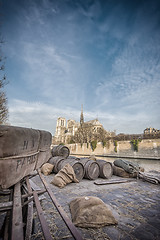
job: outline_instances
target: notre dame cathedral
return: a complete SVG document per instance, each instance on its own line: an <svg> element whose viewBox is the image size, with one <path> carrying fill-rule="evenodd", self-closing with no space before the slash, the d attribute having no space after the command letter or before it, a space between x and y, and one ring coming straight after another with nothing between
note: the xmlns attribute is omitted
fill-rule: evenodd
<svg viewBox="0 0 160 240"><path fill-rule="evenodd" d="M105 130L103 127L103 125L96 119L90 121L84 122L83 110L83 106L82 105L80 117L80 122L76 122L76 121L71 119L66 122L66 119L62 117L59 117L57 120L55 136L54 135L53 142L55 144L63 143L66 144L71 143L71 140L74 139L76 143L81 141L78 139L76 139L76 135L78 135L78 132L83 133L85 133L86 137L87 138L91 135L95 134L101 131L106 132L104 133L108 136L110 136L114 133ZM84 141L87 142L87 140Z"/></svg>

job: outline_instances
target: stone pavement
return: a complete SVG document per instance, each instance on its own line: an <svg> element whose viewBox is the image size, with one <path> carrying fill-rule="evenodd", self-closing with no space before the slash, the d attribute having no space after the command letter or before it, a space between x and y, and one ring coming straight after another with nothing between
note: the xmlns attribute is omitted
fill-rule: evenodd
<svg viewBox="0 0 160 240"><path fill-rule="evenodd" d="M132 182L106 185L95 185L93 180L84 179L79 183L72 183L61 189L51 184L49 184L55 196L69 217L71 218L69 207L69 202L74 199L81 196L94 196L98 197L111 207L114 215L118 221L118 225L106 226L102 228L78 228L81 234L85 240L101 240L105 239L116 240L120 239L123 240L156 240L160 239L160 185L156 185L136 179ZM53 239L59 240L64 239L72 240L73 239L68 229L46 193L45 194L45 199L41 202ZM35 210L34 216L35 220L34 229L34 233L32 239L43 239L43 235L41 231L40 224ZM38 175L31 179L42 188L44 188L42 183ZM46 181L50 183L54 175L54 174L45 177ZM123 179L114 175L111 179Z"/></svg>

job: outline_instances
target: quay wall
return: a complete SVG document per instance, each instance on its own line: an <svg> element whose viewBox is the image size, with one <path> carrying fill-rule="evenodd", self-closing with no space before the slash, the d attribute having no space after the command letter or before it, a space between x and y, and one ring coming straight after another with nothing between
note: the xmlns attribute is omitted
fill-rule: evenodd
<svg viewBox="0 0 160 240"><path fill-rule="evenodd" d="M118 140L117 145L116 149L114 143L111 139L107 142L105 148L101 142L98 142L97 145L96 149L93 151L90 144L84 143L82 145L79 143L72 144L68 144L66 145L70 150L70 154L85 155L97 155L119 157L126 157L154 158L160 159L160 139L145 139L138 143L138 151L134 151L134 149L133 144L129 141L119 141Z"/></svg>

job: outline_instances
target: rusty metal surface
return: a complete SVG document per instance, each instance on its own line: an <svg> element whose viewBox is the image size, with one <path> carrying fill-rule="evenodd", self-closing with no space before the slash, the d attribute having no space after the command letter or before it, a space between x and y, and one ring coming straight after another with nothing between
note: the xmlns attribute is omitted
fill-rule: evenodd
<svg viewBox="0 0 160 240"><path fill-rule="evenodd" d="M24 238L23 233L23 229L22 212L21 195L21 189L20 182L18 182L18 183L14 185L14 189L13 202L12 221L12 234L11 240L23 240Z"/></svg>
<svg viewBox="0 0 160 240"><path fill-rule="evenodd" d="M72 235L76 240L83 240L83 239L76 227L75 227L61 206L58 202L50 188L48 184L45 180L40 171L39 169L38 171L39 175L48 193L51 198L53 203L61 216L66 224Z"/></svg>
<svg viewBox="0 0 160 240"><path fill-rule="evenodd" d="M40 204L40 202L38 198L38 193L37 195L36 191L33 191L33 194L36 207L39 219L40 220L43 233L46 240L52 240L51 234L50 233L49 228L47 224L46 220L44 216L42 208Z"/></svg>

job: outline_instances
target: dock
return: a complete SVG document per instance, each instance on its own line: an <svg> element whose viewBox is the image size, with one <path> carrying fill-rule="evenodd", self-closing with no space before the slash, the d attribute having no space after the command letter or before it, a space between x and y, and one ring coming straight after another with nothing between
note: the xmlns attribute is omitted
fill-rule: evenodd
<svg viewBox="0 0 160 240"><path fill-rule="evenodd" d="M111 240L127 240L131 239L138 240L151 240L160 239L160 185L151 184L140 179L130 179L133 181L103 185L96 185L94 180L83 179L78 183L71 183L61 189L51 184L54 174L47 176L43 176L58 202L70 220L72 221L69 207L69 203L76 198L82 196L95 196L99 198L111 208L113 214L118 221L117 225L106 226L101 228L77 228L83 239L90 240L104 240L102 239ZM69 240L75 239L69 230L64 221L50 199L49 194L45 191L44 186L38 174L37 176L32 177L32 181L43 191L44 190L43 196L40 201L41 205L52 239L60 240L64 239ZM34 204L33 212L34 224L31 239L45 239L36 209ZM0 227L1 229L5 213L0 215ZM115 176L111 176L114 181L122 180L122 178ZM0 200L1 202L3 197L1 195ZM99 178L98 181L104 181Z"/></svg>

